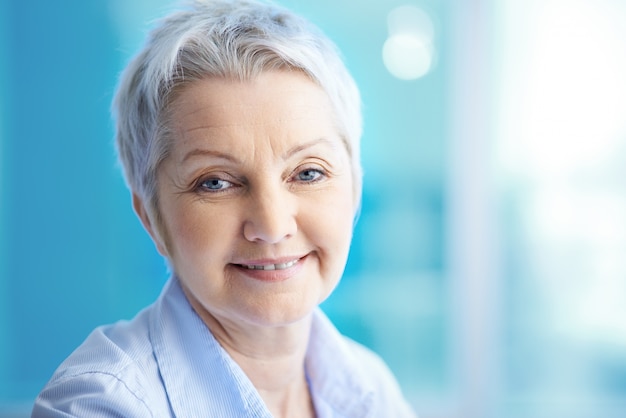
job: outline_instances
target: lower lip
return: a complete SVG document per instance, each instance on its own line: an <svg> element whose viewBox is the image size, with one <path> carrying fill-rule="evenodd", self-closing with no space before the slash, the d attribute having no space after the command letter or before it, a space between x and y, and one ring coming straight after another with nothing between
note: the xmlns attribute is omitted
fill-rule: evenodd
<svg viewBox="0 0 626 418"><path fill-rule="evenodd" d="M293 265L285 269L279 270L254 270L239 266L233 266L239 271L246 276L256 280L269 283L285 281L297 275L302 270L306 256L300 259Z"/></svg>

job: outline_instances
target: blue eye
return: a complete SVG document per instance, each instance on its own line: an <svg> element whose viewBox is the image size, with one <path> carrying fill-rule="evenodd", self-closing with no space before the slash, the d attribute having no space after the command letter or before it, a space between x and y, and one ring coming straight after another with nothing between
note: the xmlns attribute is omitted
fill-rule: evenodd
<svg viewBox="0 0 626 418"><path fill-rule="evenodd" d="M320 179L324 174L321 170L315 169L304 169L297 174L297 178L299 181L306 182L313 182Z"/></svg>
<svg viewBox="0 0 626 418"><path fill-rule="evenodd" d="M200 187L208 191L219 191L224 190L233 186L233 183L229 182L229 181L217 178L210 178L205 180L200 183Z"/></svg>

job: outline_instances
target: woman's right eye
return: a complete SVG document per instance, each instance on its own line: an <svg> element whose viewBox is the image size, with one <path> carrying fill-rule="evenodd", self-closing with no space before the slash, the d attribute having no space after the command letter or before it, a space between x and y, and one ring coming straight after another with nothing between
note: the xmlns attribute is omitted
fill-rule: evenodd
<svg viewBox="0 0 626 418"><path fill-rule="evenodd" d="M209 179L202 180L199 184L199 189L203 191L216 192L225 190L230 188L234 186L232 182L222 179L218 178L207 178Z"/></svg>

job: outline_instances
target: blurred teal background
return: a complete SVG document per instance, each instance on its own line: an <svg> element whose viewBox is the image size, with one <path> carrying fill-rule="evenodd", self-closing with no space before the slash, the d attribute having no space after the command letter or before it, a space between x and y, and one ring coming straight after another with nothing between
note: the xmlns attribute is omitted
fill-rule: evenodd
<svg viewBox="0 0 626 418"><path fill-rule="evenodd" d="M362 91L366 119L362 150L365 175L363 209L343 283L323 307L342 331L378 351L394 370L406 394L422 418L613 418L626 417L626 51L626 4L621 0L281 0L282 4L318 23L339 46ZM139 46L151 22L171 7L166 0L46 1L0 0L0 417L28 416L33 399L59 364L98 325L130 317L156 298L166 278L165 266L134 216L113 152L109 107L118 74Z"/></svg>

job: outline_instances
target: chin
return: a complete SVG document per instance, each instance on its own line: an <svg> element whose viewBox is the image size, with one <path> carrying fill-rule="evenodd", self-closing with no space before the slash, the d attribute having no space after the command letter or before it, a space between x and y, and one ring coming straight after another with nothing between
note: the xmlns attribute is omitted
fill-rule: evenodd
<svg viewBox="0 0 626 418"><path fill-rule="evenodd" d="M274 297L273 300L261 304L257 304L247 307L243 313L244 320L248 321L253 324L266 327L275 327L286 326L294 324L309 318L318 305L317 299L310 298L310 300L295 299L287 300L276 300Z"/></svg>

